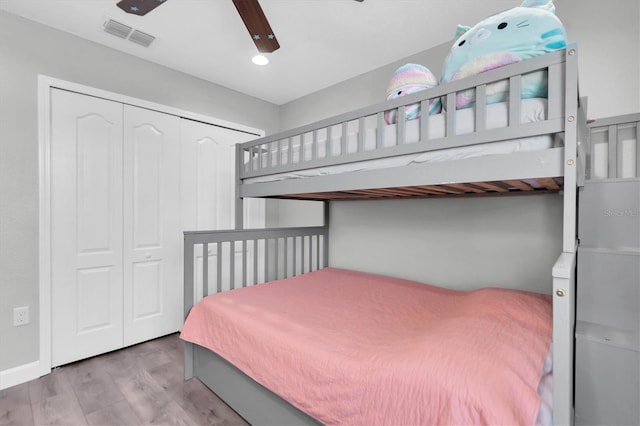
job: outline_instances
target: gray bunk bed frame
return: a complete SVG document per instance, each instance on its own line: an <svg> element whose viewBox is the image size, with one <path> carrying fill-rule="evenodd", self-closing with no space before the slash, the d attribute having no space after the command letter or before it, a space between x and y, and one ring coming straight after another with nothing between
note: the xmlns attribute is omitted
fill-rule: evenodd
<svg viewBox="0 0 640 426"><path fill-rule="evenodd" d="M573 43L565 49L411 95L347 113L306 126L238 145L236 159L236 229L224 231L188 231L184 233L184 311L186 316L194 302L210 293L299 274L329 266L329 203L336 200L426 197L456 197L536 193L563 191L563 222L562 251L553 267L553 361L554 365L553 420L555 424L574 424L574 356L577 187L583 183L585 166L582 141L586 141L586 101L579 99L578 86L577 47ZM249 422L255 424L314 424L318 422L243 374L227 361L205 348L187 343L185 347L185 378L197 377ZM251 178L279 173L433 150L547 134L562 136L564 146L540 151L488 156L416 166L391 168L259 183L252 183ZM243 229L243 199L247 197L321 200L325 202L325 224L319 227L260 229ZM440 97L447 111L455 111L455 93L468 89L475 90L477 102L475 109L475 132L462 135L455 135L455 113L446 114L446 135L440 139L427 139L429 119L425 114L419 119L420 141L404 144L406 129L404 107L419 102L425 112L430 99ZM520 123L520 91L522 74L540 70L548 73L548 98L546 120L532 123ZM509 79L509 124L506 128L488 129L484 126L486 114L485 97L488 83ZM378 130L384 125L384 111L397 110L396 145L384 148L382 129L377 131L377 148L364 151L363 135L367 118L377 121ZM318 135L321 131L341 139L340 155L317 155ZM292 162L294 143L308 137L311 141L312 153ZM359 131L357 152L346 152L346 137L350 123L355 123ZM210 252L215 254L215 273L209 274ZM200 252L202 257L196 272L193 264ZM298 149L303 152L306 144L299 141ZM288 156L286 164L278 159Z"/></svg>

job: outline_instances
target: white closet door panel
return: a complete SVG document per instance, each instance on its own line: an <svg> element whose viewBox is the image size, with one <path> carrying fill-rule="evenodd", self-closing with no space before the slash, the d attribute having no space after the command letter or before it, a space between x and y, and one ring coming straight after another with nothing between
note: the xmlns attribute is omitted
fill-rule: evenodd
<svg viewBox="0 0 640 426"><path fill-rule="evenodd" d="M57 366L122 347L122 104L65 91L54 89L51 94L51 170L52 260L51 280L52 290L52 365Z"/></svg>
<svg viewBox="0 0 640 426"><path fill-rule="evenodd" d="M180 298L182 286L180 274L181 232L180 226L179 165L179 141L180 119L175 116L126 105L125 110L124 135L125 156L124 167L124 235L124 343L130 345L176 331L180 324Z"/></svg>
<svg viewBox="0 0 640 426"><path fill-rule="evenodd" d="M182 173L181 180L182 214L182 223L185 230L233 229L234 225L235 187L235 145L254 139L257 135L186 119L181 119L181 161ZM255 227L264 226L264 200L255 200L245 216L247 221Z"/></svg>

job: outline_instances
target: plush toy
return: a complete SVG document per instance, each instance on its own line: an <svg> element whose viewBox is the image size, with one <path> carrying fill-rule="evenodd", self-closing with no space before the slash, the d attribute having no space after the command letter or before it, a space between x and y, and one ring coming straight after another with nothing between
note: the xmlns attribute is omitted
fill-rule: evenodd
<svg viewBox="0 0 640 426"><path fill-rule="evenodd" d="M444 63L441 82L450 82L563 48L566 46L566 33L561 21L555 16L555 7L552 0L524 0L520 7L516 7L485 19L472 27L459 26L456 35L456 39ZM544 71L525 74L522 79L522 98L546 97L547 89L547 77ZM508 81L487 85L487 103L504 102L508 95ZM457 108L471 107L475 101L474 90L458 93L456 100Z"/></svg>
<svg viewBox="0 0 640 426"><path fill-rule="evenodd" d="M438 85L438 81L435 75L427 68L418 64L408 63L396 69L388 85L386 92L387 100L395 99L410 94L433 87ZM413 104L405 108L406 119L409 120L415 119L420 117L420 104ZM431 99L429 106L429 114L434 114L441 111L441 104L439 99ZM388 124L396 123L396 110L385 111L385 120Z"/></svg>

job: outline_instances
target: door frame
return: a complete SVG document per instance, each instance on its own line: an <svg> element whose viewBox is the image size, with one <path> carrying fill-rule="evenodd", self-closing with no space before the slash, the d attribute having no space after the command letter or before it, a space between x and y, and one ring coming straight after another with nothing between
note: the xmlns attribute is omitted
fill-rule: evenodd
<svg viewBox="0 0 640 426"><path fill-rule="evenodd" d="M21 371L22 381L27 381L50 373L52 362L51 352L52 348L51 265L51 162L50 158L51 150L50 130L51 126L51 89L60 89L157 111L200 122L252 134L262 138L266 131L236 123L199 114L112 92L59 79L44 75L38 75L38 143L39 177L39 305L38 313L39 321L39 361L29 365L27 369Z"/></svg>

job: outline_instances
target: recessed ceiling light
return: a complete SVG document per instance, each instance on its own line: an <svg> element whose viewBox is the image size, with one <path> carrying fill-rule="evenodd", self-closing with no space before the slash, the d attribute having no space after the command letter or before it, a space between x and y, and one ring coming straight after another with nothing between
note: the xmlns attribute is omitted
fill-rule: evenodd
<svg viewBox="0 0 640 426"><path fill-rule="evenodd" d="M255 55L252 59L252 62L257 65L263 66L268 64L269 62L268 58L265 56L261 54L257 54L259 55Z"/></svg>

